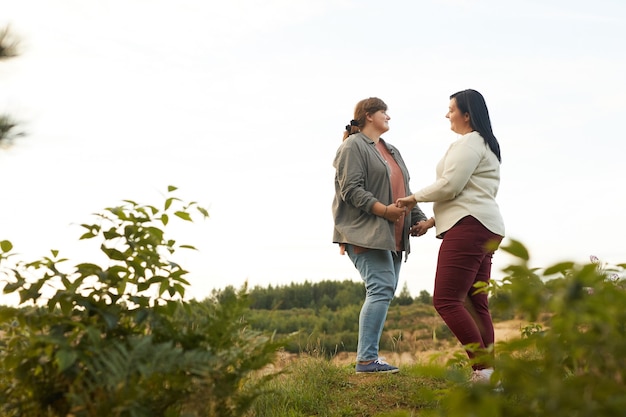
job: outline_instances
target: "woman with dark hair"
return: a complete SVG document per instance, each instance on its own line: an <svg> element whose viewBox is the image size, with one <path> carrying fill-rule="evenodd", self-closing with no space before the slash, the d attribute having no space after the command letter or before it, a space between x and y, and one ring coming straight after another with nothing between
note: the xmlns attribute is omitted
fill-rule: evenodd
<svg viewBox="0 0 626 417"><path fill-rule="evenodd" d="M398 207L411 208L418 202L433 202L434 217L413 227L412 233L425 233L424 228L436 227L436 236L442 239L438 257L433 297L433 305L444 321L465 349L472 363L473 372L471 378L472 382L489 382L493 371L492 362L494 339L494 328L488 305L488 294L484 291L478 291L477 285L489 283L491 273L492 257L504 236L505 228L496 199L500 181L500 146L493 133L487 107L483 96L477 91L468 89L453 94L450 98L449 110L446 116L450 122L452 131L460 135L450 146L448 150L436 167L436 181L412 195L397 200Z"/></svg>
<svg viewBox="0 0 626 417"><path fill-rule="evenodd" d="M333 164L336 170L335 181L335 195L332 206L334 222L333 242L339 244L341 254L347 254L365 282L366 294L359 318L356 373L396 373L400 369L383 361L379 356L379 345L389 306L397 288L403 253L406 259L410 251L409 240L411 226L425 222L426 216L414 203L410 211L396 206L395 200L412 194L409 188L409 173L397 148L382 139L381 135L389 130L387 106L381 99L374 97L362 100L355 106L354 117L343 134L343 142L338 149ZM421 236L428 229L424 227L422 232L414 232L413 235Z"/></svg>

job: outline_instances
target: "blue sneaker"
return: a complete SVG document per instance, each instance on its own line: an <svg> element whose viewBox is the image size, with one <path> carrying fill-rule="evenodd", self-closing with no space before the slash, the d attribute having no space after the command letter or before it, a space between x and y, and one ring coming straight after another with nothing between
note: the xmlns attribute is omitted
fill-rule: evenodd
<svg viewBox="0 0 626 417"><path fill-rule="evenodd" d="M395 373L399 372L399 368L391 365L379 358L372 362L368 364L362 364L356 363L356 373Z"/></svg>

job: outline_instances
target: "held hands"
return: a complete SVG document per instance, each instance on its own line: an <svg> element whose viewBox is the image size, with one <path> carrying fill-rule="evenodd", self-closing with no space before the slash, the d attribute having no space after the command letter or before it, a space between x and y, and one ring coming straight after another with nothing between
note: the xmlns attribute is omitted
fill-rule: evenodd
<svg viewBox="0 0 626 417"><path fill-rule="evenodd" d="M385 207L385 211L382 217L391 222L399 222L404 216L407 210L406 208L400 207L394 204L391 204Z"/></svg>
<svg viewBox="0 0 626 417"><path fill-rule="evenodd" d="M409 211L413 209L417 203L416 199L413 195L409 195L409 196L397 199L396 202L396 206L399 207L404 207Z"/></svg>
<svg viewBox="0 0 626 417"><path fill-rule="evenodd" d="M420 221L411 226L410 231L409 230L411 236L421 236L426 234L427 230L435 226L435 221L432 217L427 220ZM404 209L410 211L416 206L417 202L413 194L405 197L397 199L396 202L396 206Z"/></svg>
<svg viewBox="0 0 626 417"><path fill-rule="evenodd" d="M417 237L424 235L427 231L429 229L435 225L435 221L432 217L427 220L423 220L416 223L412 226L411 227L409 231L411 236L419 236Z"/></svg>

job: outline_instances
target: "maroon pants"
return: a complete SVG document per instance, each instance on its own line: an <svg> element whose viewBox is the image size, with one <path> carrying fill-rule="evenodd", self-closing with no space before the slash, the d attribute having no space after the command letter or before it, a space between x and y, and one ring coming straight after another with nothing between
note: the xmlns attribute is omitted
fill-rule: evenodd
<svg viewBox="0 0 626 417"><path fill-rule="evenodd" d="M472 216L466 216L445 233L440 247L434 287L433 302L435 308L446 324L462 345L472 345L482 351L494 344L494 327L488 305L488 295L485 291L476 293L474 285L479 282L487 283L490 279L492 256L496 246L501 242L502 237L491 232ZM468 355L472 360L479 351L467 350ZM474 364L474 369L484 368L487 364ZM489 243L496 244L488 248Z"/></svg>

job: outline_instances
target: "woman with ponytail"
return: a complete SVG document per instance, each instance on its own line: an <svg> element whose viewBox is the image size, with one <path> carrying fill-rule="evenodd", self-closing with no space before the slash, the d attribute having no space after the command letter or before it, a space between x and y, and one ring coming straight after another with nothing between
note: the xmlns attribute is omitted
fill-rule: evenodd
<svg viewBox="0 0 626 417"><path fill-rule="evenodd" d="M387 363L379 357L379 345L389 306L397 288L403 253L405 260L410 251L409 240L411 226L423 223L427 218L415 203L410 210L395 206L396 199L412 194L409 188L409 173L397 148L383 140L381 135L389 130L387 106L381 99L373 97L360 101L356 106L353 119L346 125L342 143L337 151L333 164L336 170L335 181L335 195L332 206L334 221L333 242L339 244L341 254L347 254L363 279L367 295L360 311L356 373L396 373L400 369Z"/></svg>

